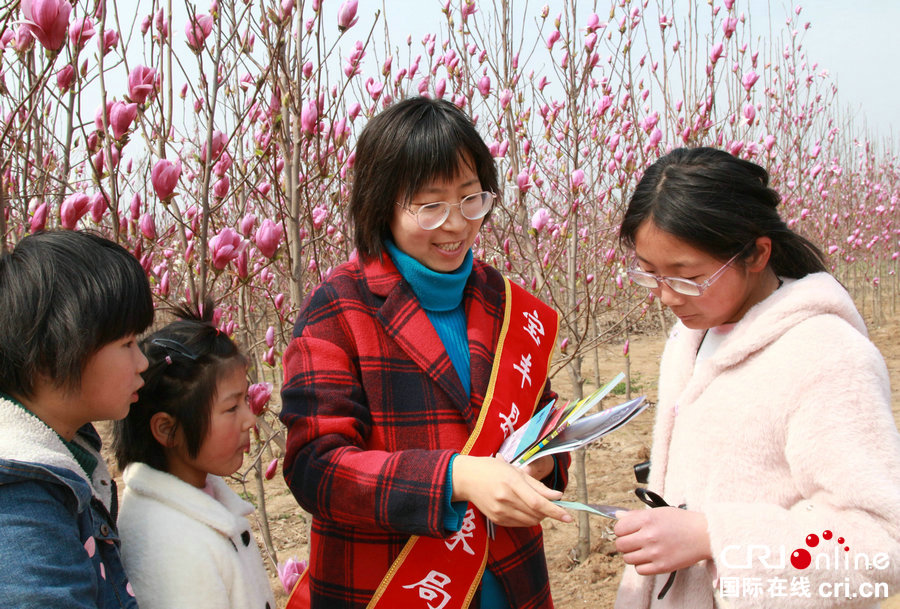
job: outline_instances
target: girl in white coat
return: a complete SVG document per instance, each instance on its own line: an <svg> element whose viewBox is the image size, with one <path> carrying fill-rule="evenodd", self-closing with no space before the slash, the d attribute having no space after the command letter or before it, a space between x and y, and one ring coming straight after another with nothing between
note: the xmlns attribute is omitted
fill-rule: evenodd
<svg viewBox="0 0 900 609"><path fill-rule="evenodd" d="M187 310L178 311L182 318L145 338L140 344L150 363L144 375L145 384L128 416L115 427L116 456L126 485L119 519L124 564L141 609L168 609L180 606L195 609L275 609L274 598L247 517L254 507L234 493L221 478L237 471L250 447L250 430L256 422L248 404L247 360L227 336L210 323L214 306L207 302L204 316Z"/></svg>
<svg viewBox="0 0 900 609"><path fill-rule="evenodd" d="M780 200L763 168L714 148L676 149L647 169L630 202L619 234L623 244L636 254L629 278L654 293L679 319L662 356L649 485L669 506L618 513L616 546L628 564L615 606L620 608L673 607L873 607L879 599L900 592L900 440L891 410L891 396L886 368L847 292L826 270L822 254L813 244L788 229L775 210Z"/></svg>

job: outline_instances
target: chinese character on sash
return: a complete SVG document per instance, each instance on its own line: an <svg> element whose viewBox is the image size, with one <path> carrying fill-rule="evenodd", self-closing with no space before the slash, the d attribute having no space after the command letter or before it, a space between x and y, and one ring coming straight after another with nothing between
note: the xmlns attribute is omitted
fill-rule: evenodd
<svg viewBox="0 0 900 609"><path fill-rule="evenodd" d="M513 364L513 368L522 375L522 380L521 387L524 388L526 380L529 386L531 386L530 372L532 355L530 353L523 356L518 364Z"/></svg>
<svg viewBox="0 0 900 609"><path fill-rule="evenodd" d="M432 570L424 579L414 584L403 586L406 589L417 589L419 597L428 602L429 609L442 609L447 604L451 597L443 588L452 581L448 576L442 573ZM429 602L439 599L439 604L433 605Z"/></svg>
<svg viewBox="0 0 900 609"><path fill-rule="evenodd" d="M545 335L543 323L539 320L537 311L535 310L532 312L524 312L523 314L526 319L526 323L524 327L525 331L534 339L536 345L540 346L540 337Z"/></svg>
<svg viewBox="0 0 900 609"><path fill-rule="evenodd" d="M469 545L467 540L473 537L476 526L475 521L475 512L471 507L466 513L460 530L455 535L445 542L448 549L452 551L461 543L464 551L468 554L474 556L475 553Z"/></svg>
<svg viewBox="0 0 900 609"><path fill-rule="evenodd" d="M502 420L501 423L501 428L505 437L509 436L514 430L518 420L519 415L519 411L515 403L512 403L512 407L509 415L505 415L501 412L499 415Z"/></svg>

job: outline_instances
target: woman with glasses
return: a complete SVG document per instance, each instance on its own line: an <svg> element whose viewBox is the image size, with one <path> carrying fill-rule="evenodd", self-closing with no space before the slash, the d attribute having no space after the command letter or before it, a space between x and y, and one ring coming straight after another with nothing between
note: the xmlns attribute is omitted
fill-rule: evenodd
<svg viewBox="0 0 900 609"><path fill-rule="evenodd" d="M620 231L621 242L634 252L634 266L627 272L633 282L648 289L679 318L662 356L649 485L670 507L622 512L615 528L617 548L628 562L615 607L842 607L873 606L862 597L867 590L896 593L900 566L900 440L891 410L891 396L885 362L867 337L866 328L848 293L827 271L822 254L812 243L788 229L776 210L780 200L763 168L714 148L674 149L647 169L628 205Z"/></svg>
<svg viewBox="0 0 900 609"><path fill-rule="evenodd" d="M466 114L449 102L414 97L394 104L369 122L358 139L350 204L357 254L311 293L296 319L294 337L285 354L282 419L288 428L284 475L299 504L312 515L310 566L288 606L347 608L417 606L427 600L433 607L552 607L539 521L547 517L570 523L572 518L556 504L567 481L568 456L545 458L521 470L491 456L499 445L479 452L472 448L528 419L531 407L545 405L554 397L544 375L528 377L536 392L531 404L516 395L517 404L500 403L492 375L507 303L506 284L498 271L473 257L472 246L500 191L491 154ZM489 419L486 414L502 407L501 418Z"/></svg>

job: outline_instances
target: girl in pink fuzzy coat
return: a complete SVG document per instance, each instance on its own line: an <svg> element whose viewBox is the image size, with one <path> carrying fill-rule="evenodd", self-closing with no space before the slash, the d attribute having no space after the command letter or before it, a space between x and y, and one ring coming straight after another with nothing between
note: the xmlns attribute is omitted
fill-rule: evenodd
<svg viewBox="0 0 900 609"><path fill-rule="evenodd" d="M624 216L619 238L636 254L629 278L652 291L679 318L663 353L649 487L670 506L622 512L614 530L626 564L616 608L676 607L707 609L714 607L876 607L879 599L900 592L900 439L891 410L891 396L885 362L867 336L865 325L846 290L828 273L820 250L788 229L775 210L780 200L763 168L717 149L676 149L647 169Z"/></svg>

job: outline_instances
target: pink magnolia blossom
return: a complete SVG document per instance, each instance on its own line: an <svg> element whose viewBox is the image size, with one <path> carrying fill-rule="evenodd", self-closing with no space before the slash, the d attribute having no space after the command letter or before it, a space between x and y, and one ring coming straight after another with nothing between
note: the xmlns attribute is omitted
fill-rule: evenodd
<svg viewBox="0 0 900 609"><path fill-rule="evenodd" d="M230 180L228 176L223 176L213 184L213 192L214 196L221 199L226 197L230 189Z"/></svg>
<svg viewBox="0 0 900 609"><path fill-rule="evenodd" d="M166 201L172 197L179 180L182 173L182 165L180 159L174 163L166 159L159 159L151 170L151 182L158 197L162 200Z"/></svg>
<svg viewBox="0 0 900 609"><path fill-rule="evenodd" d="M16 33L15 38L11 45L13 49L20 53L24 53L29 50L32 46L34 38L29 25L23 24L18 29Z"/></svg>
<svg viewBox="0 0 900 609"><path fill-rule="evenodd" d="M153 215L146 213L141 216L139 223L139 227L142 234L147 240L155 240L157 235Z"/></svg>
<svg viewBox="0 0 900 609"><path fill-rule="evenodd" d="M550 220L550 216L549 211L545 208L540 208L532 215L531 225L534 230L540 232L545 227L546 227Z"/></svg>
<svg viewBox="0 0 900 609"><path fill-rule="evenodd" d="M255 236L256 245L262 255L269 259L273 258L278 248L283 235L283 227L270 219L266 218L257 230Z"/></svg>
<svg viewBox="0 0 900 609"><path fill-rule="evenodd" d="M373 101L377 101L381 94L383 90L384 86L383 82L376 81L370 77L366 82L366 89Z"/></svg>
<svg viewBox="0 0 900 609"><path fill-rule="evenodd" d="M70 3L65 0L22 0L20 5L24 21L23 25L48 51L57 51L62 45L65 39L72 7Z"/></svg>
<svg viewBox="0 0 900 609"><path fill-rule="evenodd" d="M66 198L61 205L60 213L61 225L65 228L70 230L75 228L79 220L89 211L91 202L90 197L86 194L80 193L74 193Z"/></svg>
<svg viewBox="0 0 900 609"><path fill-rule="evenodd" d="M264 383L256 383L249 386L247 392L249 404L251 410L255 416L259 416L264 413L265 408L269 401L272 393L273 387L271 383L266 382Z"/></svg>
<svg viewBox="0 0 900 609"><path fill-rule="evenodd" d="M722 27L723 33L726 39L730 39L734 33L736 29L738 21L736 17L726 17L722 23Z"/></svg>
<svg viewBox="0 0 900 609"><path fill-rule="evenodd" d="M46 222L48 216L49 208L47 203L43 201L36 209L31 219L29 227L31 233L40 231L45 228Z"/></svg>
<svg viewBox="0 0 900 609"><path fill-rule="evenodd" d="M89 39L94 36L95 32L92 21L86 17L74 19L68 29L68 34L72 47L77 50L82 49Z"/></svg>
<svg viewBox="0 0 900 609"><path fill-rule="evenodd" d="M254 214L248 212L242 219L239 225L240 233L245 237L249 237L255 225L257 218Z"/></svg>
<svg viewBox="0 0 900 609"><path fill-rule="evenodd" d="M137 103L128 103L115 101L110 108L108 120L115 139L121 139L130 129L131 125L135 119L137 114Z"/></svg>
<svg viewBox="0 0 900 609"><path fill-rule="evenodd" d="M558 29L551 32L547 39L546 46L548 49L552 49L556 42L560 39L561 35Z"/></svg>
<svg viewBox="0 0 900 609"><path fill-rule="evenodd" d="M464 24L470 15L473 15L477 10L474 0L464 0L460 9L461 17Z"/></svg>
<svg viewBox="0 0 900 609"><path fill-rule="evenodd" d="M0 49L4 48L14 40L15 34L11 28L2 29L2 33L0 33Z"/></svg>
<svg viewBox="0 0 900 609"><path fill-rule="evenodd" d="M188 46L197 53L204 47L206 38L211 34L214 21L212 16L208 14L194 15L193 20L189 20L185 28Z"/></svg>
<svg viewBox="0 0 900 609"><path fill-rule="evenodd" d="M484 98L491 94L491 77L486 74L478 81L478 90Z"/></svg>
<svg viewBox="0 0 900 609"><path fill-rule="evenodd" d="M307 560L302 560L298 561L292 557L283 563L279 562L276 567L279 579L282 584L286 594L290 594L304 572L307 568Z"/></svg>
<svg viewBox="0 0 900 609"><path fill-rule="evenodd" d="M218 130L214 130L212 134L212 144L211 148L212 152L211 157L212 160L218 159L223 152L227 143L227 136L222 132ZM205 141L201 147L200 156L200 160L205 163L207 160L207 144Z"/></svg>
<svg viewBox="0 0 900 609"><path fill-rule="evenodd" d="M517 176L516 183L517 181L517 186L520 192L525 193L529 190L531 186L529 173L523 169Z"/></svg>
<svg viewBox="0 0 900 609"><path fill-rule="evenodd" d="M310 101L303 105L301 112L301 128L304 134L311 136L316 130L318 118L318 108L315 101Z"/></svg>
<svg viewBox="0 0 900 609"><path fill-rule="evenodd" d="M91 216L95 224L96 223L100 223L105 213L109 208L109 203L106 195L102 192L97 192L90 198L90 208Z"/></svg>
<svg viewBox="0 0 900 609"><path fill-rule="evenodd" d="M168 38L168 29L169 25L165 15L164 9L160 7L154 17L154 26L159 35L160 39L164 41Z"/></svg>
<svg viewBox="0 0 900 609"><path fill-rule="evenodd" d="M342 33L354 25L358 21L358 17L356 15L358 7L358 0L345 0L339 8L338 19L338 28Z"/></svg>
<svg viewBox="0 0 900 609"><path fill-rule="evenodd" d="M717 42L713 47L710 53L709 58L712 65L716 64L723 54L724 48L722 42Z"/></svg>
<svg viewBox="0 0 900 609"><path fill-rule="evenodd" d="M294 0L282 0L280 7L280 13L279 18L283 21L289 20L295 6Z"/></svg>
<svg viewBox="0 0 900 609"><path fill-rule="evenodd" d="M139 192L135 192L130 203L130 208L131 218L134 220L138 219L140 214L140 210L143 204L141 196Z"/></svg>
<svg viewBox="0 0 900 609"><path fill-rule="evenodd" d="M649 142L650 146L654 148L658 146L662 139L662 132L658 127L654 127L650 135Z"/></svg>
<svg viewBox="0 0 900 609"><path fill-rule="evenodd" d="M102 36L98 38L98 47L103 55L107 54L117 46L119 42L119 33L115 30L104 30Z"/></svg>
<svg viewBox="0 0 900 609"><path fill-rule="evenodd" d="M743 109L743 115L746 120L748 125L752 125L755 119L756 115L756 110L755 106L751 103L746 103Z"/></svg>
<svg viewBox="0 0 900 609"><path fill-rule="evenodd" d="M277 473L278 459L276 458L270 462L265 471L264 476L265 480L270 480L274 478L275 474Z"/></svg>
<svg viewBox="0 0 900 609"><path fill-rule="evenodd" d="M93 164L97 172L102 173L107 170L112 171L117 167L120 160L120 152L117 146L112 146L108 147L104 146L92 157Z"/></svg>
<svg viewBox="0 0 900 609"><path fill-rule="evenodd" d="M57 85L62 93L69 90L74 82L75 74L75 68L70 64L68 64L57 72Z"/></svg>
<svg viewBox="0 0 900 609"><path fill-rule="evenodd" d="M751 70L751 71L743 75L741 82L746 91L750 92L750 90L757 81L759 77L757 73Z"/></svg>
<svg viewBox="0 0 900 609"><path fill-rule="evenodd" d="M327 218L328 214L328 209L323 205L317 205L312 212L312 219L314 228L318 229L321 228Z"/></svg>
<svg viewBox="0 0 900 609"><path fill-rule="evenodd" d="M231 167L233 163L233 160L227 151L223 151L213 167L213 173L218 176L224 176Z"/></svg>
<svg viewBox="0 0 900 609"><path fill-rule="evenodd" d="M128 97L131 101L139 104L143 104L155 95L157 88L157 70L141 65L137 65L131 71L128 77Z"/></svg>
<svg viewBox="0 0 900 609"><path fill-rule="evenodd" d="M583 184L585 177L585 172L581 169L577 169L572 172L570 180L572 190L576 190L580 188Z"/></svg>
<svg viewBox="0 0 900 609"><path fill-rule="evenodd" d="M229 227L225 227L209 240L209 248L213 265L217 270L222 270L245 249L247 244L235 230Z"/></svg>

